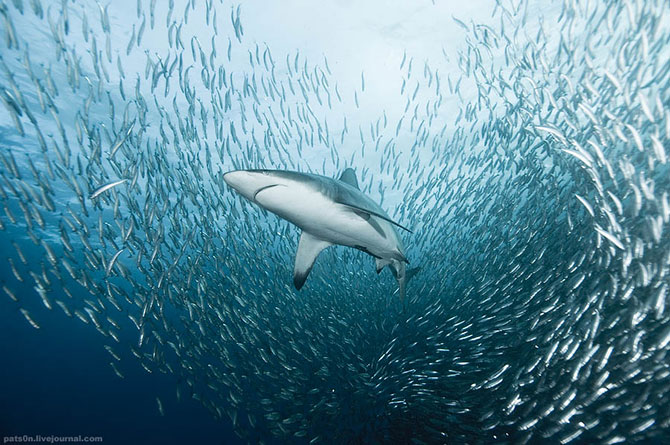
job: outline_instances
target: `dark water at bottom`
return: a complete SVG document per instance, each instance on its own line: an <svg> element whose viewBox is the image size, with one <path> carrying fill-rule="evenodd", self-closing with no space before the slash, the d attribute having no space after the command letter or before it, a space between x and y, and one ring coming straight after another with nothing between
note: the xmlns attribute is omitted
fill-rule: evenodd
<svg viewBox="0 0 670 445"><path fill-rule="evenodd" d="M242 443L234 433L229 422L215 420L197 401L183 397L181 402L176 401L174 377L158 373L148 374L136 362L128 361L120 366L125 378L119 379L108 364L112 359L102 346L101 336L82 323L69 320L62 314L43 318L40 331L31 327L19 313L12 313L8 305L3 305L5 310L0 315L0 325L3 333L0 337L0 434L3 438L16 435L69 436L101 436L106 444L126 443L157 444L231 444ZM164 416L159 415L155 395L160 396L165 412Z"/></svg>

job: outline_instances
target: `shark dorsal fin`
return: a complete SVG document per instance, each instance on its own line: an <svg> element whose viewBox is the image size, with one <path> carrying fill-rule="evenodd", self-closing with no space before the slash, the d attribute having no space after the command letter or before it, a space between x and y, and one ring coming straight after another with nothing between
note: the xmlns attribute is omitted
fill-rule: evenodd
<svg viewBox="0 0 670 445"><path fill-rule="evenodd" d="M340 177L339 180L348 184L352 186L357 189L359 189L359 188L356 176L354 170L351 168L346 168Z"/></svg>
<svg viewBox="0 0 670 445"><path fill-rule="evenodd" d="M315 237L307 232L303 231L300 238L296 254L294 270L294 284L296 289L300 290L304 284L311 270L316 259L322 250L332 245L333 244Z"/></svg>

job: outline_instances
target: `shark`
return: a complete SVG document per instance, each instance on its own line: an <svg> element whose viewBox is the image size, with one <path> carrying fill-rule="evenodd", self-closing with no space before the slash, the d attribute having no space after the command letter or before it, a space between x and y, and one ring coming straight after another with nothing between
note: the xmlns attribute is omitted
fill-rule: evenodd
<svg viewBox="0 0 670 445"><path fill-rule="evenodd" d="M229 171L223 175L224 181L239 194L256 205L271 212L301 229L295 260L293 282L297 291L302 288L318 256L324 249L333 245L341 245L358 249L374 257L377 274L388 265L397 281L400 300L404 300L407 280L417 272L418 268L407 270L405 265L409 264L402 241L396 229L401 229L413 233L408 228L396 222L375 202L360 190L354 170L347 167L338 179L320 175L293 171L257 169Z"/></svg>

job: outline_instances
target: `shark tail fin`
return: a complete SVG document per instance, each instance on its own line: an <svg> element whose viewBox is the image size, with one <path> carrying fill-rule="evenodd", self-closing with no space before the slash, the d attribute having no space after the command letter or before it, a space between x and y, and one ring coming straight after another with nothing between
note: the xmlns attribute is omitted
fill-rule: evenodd
<svg viewBox="0 0 670 445"><path fill-rule="evenodd" d="M404 302L406 291L406 286L410 279L414 277L421 269L421 267L416 267L406 270L406 266L404 262L392 260L390 266L394 276L398 282L398 288L397 292L400 298L401 302Z"/></svg>
<svg viewBox="0 0 670 445"><path fill-rule="evenodd" d="M418 266L407 270L406 273L406 282L410 282L408 281L415 276L419 271L420 273L421 268L422 267Z"/></svg>
<svg viewBox="0 0 670 445"><path fill-rule="evenodd" d="M390 263L391 270L398 283L398 288L397 292L401 301L404 302L405 295L406 281L406 267L405 263L397 260L391 260L391 265Z"/></svg>

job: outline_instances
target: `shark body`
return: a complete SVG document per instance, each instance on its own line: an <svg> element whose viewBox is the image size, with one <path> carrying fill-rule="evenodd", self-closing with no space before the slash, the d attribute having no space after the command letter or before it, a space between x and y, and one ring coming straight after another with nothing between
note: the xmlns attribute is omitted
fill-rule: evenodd
<svg viewBox="0 0 670 445"><path fill-rule="evenodd" d="M402 242L395 227L410 231L392 220L380 206L360 191L354 171L347 168L339 179L314 174L277 170L238 170L225 173L223 177L226 183L244 197L265 209L292 223L302 230L296 254L293 279L296 290L302 288L320 251L334 244L357 248L375 257L377 274L388 264L398 282L400 299L404 298L405 292L407 259Z"/></svg>

